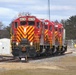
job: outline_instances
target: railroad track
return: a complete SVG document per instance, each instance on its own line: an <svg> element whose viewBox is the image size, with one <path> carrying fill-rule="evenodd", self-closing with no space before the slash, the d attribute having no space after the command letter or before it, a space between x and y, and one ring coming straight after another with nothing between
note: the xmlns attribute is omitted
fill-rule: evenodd
<svg viewBox="0 0 76 75"><path fill-rule="evenodd" d="M63 56L68 54L72 54L74 52L71 51L69 52L65 52L65 54L61 55L49 55L47 56L43 55L39 57L32 58L28 58L29 62L32 61L37 60L41 60L47 58L45 59L49 58L53 57L51 58L56 57L58 57ZM14 62L20 62L20 59L18 58L13 58L13 56L0 56L0 62L6 62L4 63L11 62L9 63Z"/></svg>

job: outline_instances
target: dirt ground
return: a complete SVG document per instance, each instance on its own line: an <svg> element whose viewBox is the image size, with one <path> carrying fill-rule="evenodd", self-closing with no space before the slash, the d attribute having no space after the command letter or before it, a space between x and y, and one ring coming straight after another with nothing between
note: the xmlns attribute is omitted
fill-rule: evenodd
<svg viewBox="0 0 76 75"><path fill-rule="evenodd" d="M0 75L76 75L76 53L75 52L72 54L70 54L62 56L57 57L53 57L46 59L37 60L36 62L36 60L32 62L25 63L19 62L12 62L14 63L10 62L12 63L8 62L7 63L5 62L0 62Z"/></svg>

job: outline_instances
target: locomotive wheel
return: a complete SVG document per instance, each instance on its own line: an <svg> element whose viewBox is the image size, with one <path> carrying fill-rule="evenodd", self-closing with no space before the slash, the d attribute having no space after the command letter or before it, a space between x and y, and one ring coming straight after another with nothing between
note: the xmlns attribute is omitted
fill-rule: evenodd
<svg viewBox="0 0 76 75"><path fill-rule="evenodd" d="M19 56L19 49L18 48L14 48L12 51L13 56L15 57Z"/></svg>
<svg viewBox="0 0 76 75"><path fill-rule="evenodd" d="M56 48L54 45L52 54L55 55L57 54L57 46Z"/></svg>
<svg viewBox="0 0 76 75"><path fill-rule="evenodd" d="M67 49L67 45L66 47L63 47L62 50L61 54L64 54Z"/></svg>
<svg viewBox="0 0 76 75"><path fill-rule="evenodd" d="M54 54L53 53L53 50L51 49L50 48L47 54L50 55Z"/></svg>
<svg viewBox="0 0 76 75"><path fill-rule="evenodd" d="M59 47L56 47L56 51L55 55L58 55L59 53Z"/></svg>

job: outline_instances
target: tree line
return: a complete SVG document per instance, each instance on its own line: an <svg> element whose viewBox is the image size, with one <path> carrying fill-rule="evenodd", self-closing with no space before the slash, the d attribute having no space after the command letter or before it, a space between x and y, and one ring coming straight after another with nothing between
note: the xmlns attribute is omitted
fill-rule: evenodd
<svg viewBox="0 0 76 75"><path fill-rule="evenodd" d="M76 15L69 17L69 19L63 20L61 20L61 22L63 25L66 31L66 39L68 40L72 39L76 39ZM5 26L1 21L0 23L0 39L3 38L10 38L10 31L11 25L10 24L7 26Z"/></svg>
<svg viewBox="0 0 76 75"><path fill-rule="evenodd" d="M61 20L62 25L63 24L66 31L66 39L69 40L74 39L72 40L76 39L76 15L74 16L69 17L69 19L65 20Z"/></svg>

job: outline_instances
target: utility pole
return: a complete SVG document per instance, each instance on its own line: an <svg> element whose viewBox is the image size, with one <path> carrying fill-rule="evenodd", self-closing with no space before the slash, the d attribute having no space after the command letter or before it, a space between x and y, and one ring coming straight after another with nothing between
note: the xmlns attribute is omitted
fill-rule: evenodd
<svg viewBox="0 0 76 75"><path fill-rule="evenodd" d="M48 0L48 15L50 21L50 0Z"/></svg>

